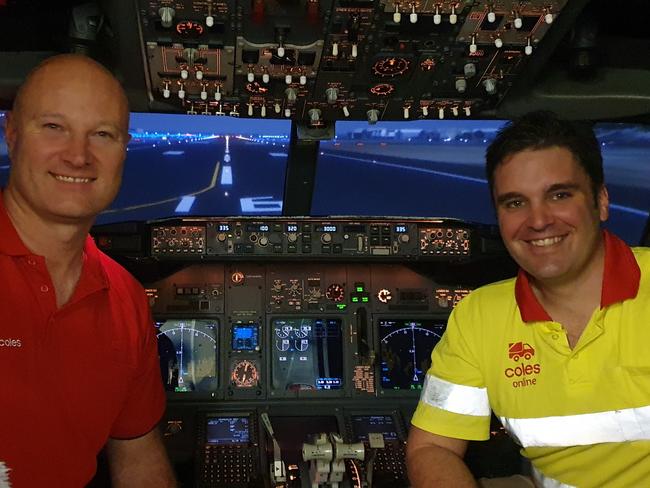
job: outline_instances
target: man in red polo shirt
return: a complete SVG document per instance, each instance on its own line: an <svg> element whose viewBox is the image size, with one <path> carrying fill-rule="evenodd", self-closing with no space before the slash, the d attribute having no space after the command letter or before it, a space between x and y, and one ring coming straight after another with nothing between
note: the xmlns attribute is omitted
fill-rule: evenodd
<svg viewBox="0 0 650 488"><path fill-rule="evenodd" d="M65 54L46 60L29 75L17 95L5 128L11 167L9 181L0 198L0 364L3 392L0 402L0 480L12 488L53 486L70 487L83 486L94 476L96 455L106 444L113 487L175 486L172 471L156 426L166 405L159 372L155 334L143 289L125 270L98 250L88 234L96 215L110 204L119 189L128 140L128 104L122 88L108 70L86 57Z"/></svg>

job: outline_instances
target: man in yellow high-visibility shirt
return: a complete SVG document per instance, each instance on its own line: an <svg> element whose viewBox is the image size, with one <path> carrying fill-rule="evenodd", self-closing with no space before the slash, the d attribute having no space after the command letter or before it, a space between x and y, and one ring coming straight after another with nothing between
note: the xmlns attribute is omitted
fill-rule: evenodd
<svg viewBox="0 0 650 488"><path fill-rule="evenodd" d="M494 411L533 464L532 480L520 476L520 486L570 487L626 487L649 486L650 472L650 331L650 250L630 247L600 226L608 217L609 198L604 183L601 150L592 130L584 125L561 120L549 112L533 112L503 127L486 153L488 179L503 241L520 268L519 276L475 290L455 308L449 320L447 331L435 350L409 436L407 454L410 479L414 487L450 486L463 487L478 486L463 461L468 440L483 440L489 437L490 410Z"/></svg>

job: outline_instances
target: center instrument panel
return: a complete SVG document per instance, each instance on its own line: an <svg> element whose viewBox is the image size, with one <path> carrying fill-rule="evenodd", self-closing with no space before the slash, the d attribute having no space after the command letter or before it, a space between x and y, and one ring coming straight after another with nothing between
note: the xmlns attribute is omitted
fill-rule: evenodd
<svg viewBox="0 0 650 488"><path fill-rule="evenodd" d="M533 76L584 4L565 0L299 0L137 0L136 14L151 110L200 114L300 120L315 128L333 120L397 120L489 117L524 72ZM557 35L546 41L547 34L555 30Z"/></svg>
<svg viewBox="0 0 650 488"><path fill-rule="evenodd" d="M94 234L99 246L113 255L139 255L132 270L146 286L157 330L161 374L169 398L164 428L167 447L183 486L253 487L284 486L348 486L409 487L404 459L409 420L416 405L430 361L431 350L443 335L447 318L453 307L477 285L475 266L482 268L485 280L489 280L489 260L503 253L490 229L449 219L239 218L180 219L150 222L139 245L123 226L98 228ZM476 474L487 475L509 470L517 458L515 447L509 445L492 454L493 464L475 467ZM505 438L504 432L495 427L495 440Z"/></svg>

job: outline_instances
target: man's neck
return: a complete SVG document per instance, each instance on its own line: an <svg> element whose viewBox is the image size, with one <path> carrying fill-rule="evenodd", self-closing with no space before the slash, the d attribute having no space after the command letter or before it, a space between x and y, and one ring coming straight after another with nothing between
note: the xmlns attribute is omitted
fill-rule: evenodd
<svg viewBox="0 0 650 488"><path fill-rule="evenodd" d="M554 321L561 323L567 331L570 347L575 346L594 312L600 305L602 293L605 254L604 249L604 243L601 243L591 260L591 264L579 275L568 281L547 281L531 278L531 287L537 299Z"/></svg>
<svg viewBox="0 0 650 488"><path fill-rule="evenodd" d="M15 228L20 238L27 248L36 255L43 256L55 288L58 306L65 304L71 297L80 276L83 263L83 252L86 238L92 222L69 222L46 220L18 198L13 195L9 188L2 195L7 213Z"/></svg>

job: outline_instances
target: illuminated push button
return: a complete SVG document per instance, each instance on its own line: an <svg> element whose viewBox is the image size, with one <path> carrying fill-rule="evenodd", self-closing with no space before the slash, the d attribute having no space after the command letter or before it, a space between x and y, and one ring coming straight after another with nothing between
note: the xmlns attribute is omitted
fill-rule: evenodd
<svg viewBox="0 0 650 488"><path fill-rule="evenodd" d="M197 70L195 73L195 75L196 79L200 81L201 80L203 79L203 72L201 70Z"/></svg>
<svg viewBox="0 0 650 488"><path fill-rule="evenodd" d="M299 79L300 86L301 85L306 85L307 81L307 79L306 75L301 75Z"/></svg>
<svg viewBox="0 0 650 488"><path fill-rule="evenodd" d="M291 74L287 74L286 76L285 74L285 83L288 85L292 83L292 76Z"/></svg>
<svg viewBox="0 0 650 488"><path fill-rule="evenodd" d="M269 73L265 72L264 74L263 72L262 79L263 83L267 84L270 81L270 77Z"/></svg>
<svg viewBox="0 0 650 488"><path fill-rule="evenodd" d="M249 82L253 82L255 78L254 73L251 71L250 70L247 74L247 81Z"/></svg>

